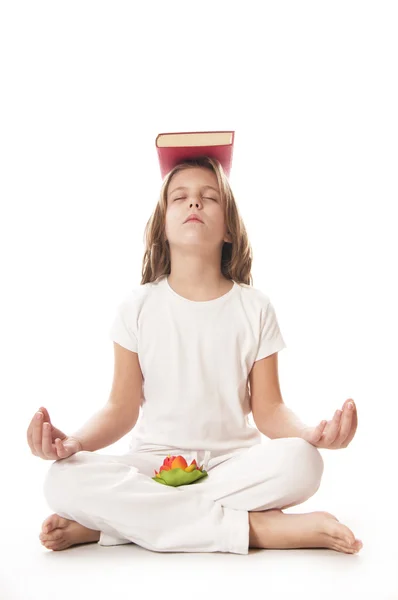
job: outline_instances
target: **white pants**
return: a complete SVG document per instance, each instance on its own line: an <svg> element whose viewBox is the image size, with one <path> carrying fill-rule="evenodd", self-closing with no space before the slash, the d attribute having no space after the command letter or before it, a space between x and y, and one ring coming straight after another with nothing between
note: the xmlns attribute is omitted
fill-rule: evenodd
<svg viewBox="0 0 398 600"><path fill-rule="evenodd" d="M249 524L248 511L262 511L274 508L283 508L302 503L314 494L319 487L324 467L322 456L316 447L300 438L278 438L264 441L249 448L238 448L227 454L173 448L169 447L166 451L152 450L130 452L120 456L83 451L52 463L45 477L44 492L48 505L57 514L100 532L99 544L104 546L134 543L152 551L167 552L225 552L249 554ZM151 480L167 455L183 455L189 465L194 457L199 466L203 464L209 475L191 485L172 487Z"/></svg>

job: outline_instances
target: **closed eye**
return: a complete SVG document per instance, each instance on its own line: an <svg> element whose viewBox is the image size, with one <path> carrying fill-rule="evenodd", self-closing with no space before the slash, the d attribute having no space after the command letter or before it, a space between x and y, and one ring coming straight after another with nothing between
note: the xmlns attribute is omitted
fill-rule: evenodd
<svg viewBox="0 0 398 600"><path fill-rule="evenodd" d="M217 202L217 200L210 197L203 197L211 200L212 200L216 202ZM182 199L185 199L181 197L182 198L178 198L174 199L174 201Z"/></svg>

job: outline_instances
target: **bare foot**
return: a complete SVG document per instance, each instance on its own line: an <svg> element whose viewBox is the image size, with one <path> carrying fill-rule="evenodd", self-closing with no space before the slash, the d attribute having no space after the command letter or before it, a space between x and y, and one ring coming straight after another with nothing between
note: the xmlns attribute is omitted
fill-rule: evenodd
<svg viewBox="0 0 398 600"><path fill-rule="evenodd" d="M42 544L48 549L55 550L63 550L74 545L98 541L100 537L100 531L90 529L72 520L61 517L56 514L52 514L42 523L42 531L39 537Z"/></svg>
<svg viewBox="0 0 398 600"><path fill-rule="evenodd" d="M250 533L249 538L249 547L260 548L277 548L281 549L292 548L329 548L341 552L354 554L362 548L362 542L356 539L351 530L339 522L337 518L330 513L321 511L299 514L285 514L279 509L265 511L249 512Z"/></svg>

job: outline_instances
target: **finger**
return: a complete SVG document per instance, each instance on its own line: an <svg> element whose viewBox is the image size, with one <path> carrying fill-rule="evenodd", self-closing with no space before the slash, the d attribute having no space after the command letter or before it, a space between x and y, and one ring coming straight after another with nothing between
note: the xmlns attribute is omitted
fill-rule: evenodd
<svg viewBox="0 0 398 600"><path fill-rule="evenodd" d="M41 407L40 410L43 413L44 417L44 421L50 423L51 425L51 421L50 416L46 408L45 407Z"/></svg>
<svg viewBox="0 0 398 600"><path fill-rule="evenodd" d="M326 425L323 431L322 435L322 439L325 439L325 437L327 434L330 428L332 421L326 421Z"/></svg>
<svg viewBox="0 0 398 600"><path fill-rule="evenodd" d="M342 410L343 411L347 408L349 403L352 403L355 409L355 404L354 400L350 398L345 401L343 405Z"/></svg>
<svg viewBox="0 0 398 600"><path fill-rule="evenodd" d="M324 438L326 443L331 444L334 442L339 433L341 414L341 410L336 410L333 419L329 421L327 427L324 432Z"/></svg>
<svg viewBox="0 0 398 600"><path fill-rule="evenodd" d="M316 439L317 442L322 436L324 430L327 424L327 421L323 419L315 429L314 432L314 436Z"/></svg>
<svg viewBox="0 0 398 600"><path fill-rule="evenodd" d="M36 452L34 445L33 438L33 433L36 423L36 418L37 412L35 412L28 427L27 432L27 441L31 450L35 452Z"/></svg>
<svg viewBox="0 0 398 600"><path fill-rule="evenodd" d="M326 421L322 421L315 427L309 427L305 428L305 439L311 443L315 443L319 441L322 435L322 432L324 427L326 423Z"/></svg>
<svg viewBox="0 0 398 600"><path fill-rule="evenodd" d="M348 437L350 433L352 422L353 409L349 409L347 404L343 413L340 430L339 441L341 443L345 442Z"/></svg>
<svg viewBox="0 0 398 600"><path fill-rule="evenodd" d="M56 454L53 448L52 442L51 431L51 426L49 423L45 422L43 425L42 448L43 453L46 458L54 458Z"/></svg>
<svg viewBox="0 0 398 600"><path fill-rule="evenodd" d="M52 438L59 437L59 439L63 439L65 436L64 432L63 432L54 426L51 422L51 420L48 412L46 408L41 406L40 411L44 413L43 414L44 418L43 417L43 422L47 422L50 423L50 430L52 433Z"/></svg>
<svg viewBox="0 0 398 600"><path fill-rule="evenodd" d="M33 426L32 439L33 447L37 455L42 457L42 428L43 416L41 412L37 412L34 417L34 422ZM40 415L40 419L37 418L38 415Z"/></svg>
<svg viewBox="0 0 398 600"><path fill-rule="evenodd" d="M351 426L350 431L348 437L344 440L344 444L343 447L349 446L347 445L350 444L356 433L358 425L358 418L357 411L354 404L354 408L352 412L351 421Z"/></svg>

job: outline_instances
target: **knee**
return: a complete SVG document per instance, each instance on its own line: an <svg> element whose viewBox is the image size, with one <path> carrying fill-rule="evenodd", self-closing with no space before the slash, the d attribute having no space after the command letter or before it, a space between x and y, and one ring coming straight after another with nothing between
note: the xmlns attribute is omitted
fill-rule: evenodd
<svg viewBox="0 0 398 600"><path fill-rule="evenodd" d="M275 467L278 471L278 477L281 477L286 483L286 489L293 493L299 498L301 502L311 497L319 489L324 468L324 464L322 456L317 448L302 438L294 437L296 438L276 438L271 441L275 452L272 454L276 463Z"/></svg>
<svg viewBox="0 0 398 600"><path fill-rule="evenodd" d="M44 496L48 504L53 510L60 509L61 503L65 501L66 497L70 498L74 493L76 487L77 481L75 472L76 466L84 461L84 455L88 452L79 452L67 458L55 461L51 464L44 478L43 489Z"/></svg>
<svg viewBox="0 0 398 600"><path fill-rule="evenodd" d="M287 462L290 466L288 474L289 480L294 482L295 488L300 491L302 495L308 498L312 496L319 489L324 469L324 462L322 456L317 447L301 438L287 438L289 441L289 454L292 459Z"/></svg>

